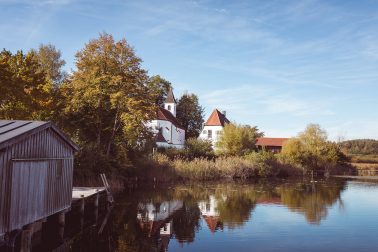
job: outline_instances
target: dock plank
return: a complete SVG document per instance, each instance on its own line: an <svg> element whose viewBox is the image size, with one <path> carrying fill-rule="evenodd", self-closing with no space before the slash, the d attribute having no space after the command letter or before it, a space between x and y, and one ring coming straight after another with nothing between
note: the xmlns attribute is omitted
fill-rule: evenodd
<svg viewBox="0 0 378 252"><path fill-rule="evenodd" d="M72 200L76 200L84 198L87 198L99 193L105 192L105 187L73 187L72 194Z"/></svg>

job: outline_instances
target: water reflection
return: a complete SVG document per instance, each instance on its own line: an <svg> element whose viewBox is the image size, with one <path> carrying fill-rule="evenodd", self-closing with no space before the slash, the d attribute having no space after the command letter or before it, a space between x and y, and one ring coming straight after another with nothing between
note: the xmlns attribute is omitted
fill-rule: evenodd
<svg viewBox="0 0 378 252"><path fill-rule="evenodd" d="M336 180L331 182L320 182L312 183L304 181L297 182L277 181L261 181L246 184L234 183L208 184L195 184L177 185L169 187L163 186L151 188L142 187L122 194L118 199L121 205L116 210L113 224L118 232L118 251L168 251L169 243L172 238L176 239L182 245L194 242L199 229L202 228L214 233L228 229L242 228L248 222L253 221L253 211L259 205L277 205L287 207L290 211L302 214L309 224L318 224L327 217L327 209L340 199L340 194L345 189L346 181Z"/></svg>
<svg viewBox="0 0 378 252"><path fill-rule="evenodd" d="M239 251L248 251L251 246L257 250L262 249L268 251L296 251L299 242L310 251L331 250L330 244L335 244L333 249L341 248L346 251L364 251L368 251L378 244L373 232L378 232L378 204L375 199L378 189L378 185L366 185L362 183L351 183L344 180L333 180L313 182L305 181L260 181L246 183L230 182L224 183L159 185L153 186L139 185L116 196L116 204L103 234L99 235L95 229L70 238L66 249L57 249L61 251L140 251L144 252L181 251L228 251L239 248ZM286 246L277 247L277 242ZM325 247L321 247L319 241L323 242ZM311 241L317 240L316 244Z"/></svg>

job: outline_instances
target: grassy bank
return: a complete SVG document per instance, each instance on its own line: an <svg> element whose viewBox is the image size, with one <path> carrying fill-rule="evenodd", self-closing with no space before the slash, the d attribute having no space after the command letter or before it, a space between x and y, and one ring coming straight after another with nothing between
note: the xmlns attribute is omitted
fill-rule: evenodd
<svg viewBox="0 0 378 252"><path fill-rule="evenodd" d="M355 168L356 172L356 175L363 176L377 176L378 174L378 155L370 155L357 154L353 155L348 155L348 158L351 166Z"/></svg>
<svg viewBox="0 0 378 252"><path fill-rule="evenodd" d="M157 154L149 158L141 160L137 165L136 176L148 180L155 179L160 181L179 180L209 180L232 179L244 179L264 177L277 177L300 176L304 173L302 170L291 165L285 164L279 161L275 155L267 152L261 153L254 153L241 157L234 156L224 157L221 156L213 159L201 158L188 159L178 158L170 158L163 154Z"/></svg>

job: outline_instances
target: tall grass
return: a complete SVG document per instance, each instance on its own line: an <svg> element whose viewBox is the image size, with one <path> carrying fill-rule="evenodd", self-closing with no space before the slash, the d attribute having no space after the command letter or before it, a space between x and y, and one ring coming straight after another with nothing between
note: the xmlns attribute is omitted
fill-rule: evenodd
<svg viewBox="0 0 378 252"><path fill-rule="evenodd" d="M235 178L244 179L258 177L287 176L300 174L300 172L292 167L287 166L280 163L272 153L253 153L243 157L233 156L221 156L215 159L199 158L195 158L190 160L181 158L169 159L166 155L158 153L148 160L145 161L144 168L141 168L142 174L140 173L143 176L151 178L152 173L154 178L160 180L160 179L167 180L171 179L200 180L234 179Z"/></svg>

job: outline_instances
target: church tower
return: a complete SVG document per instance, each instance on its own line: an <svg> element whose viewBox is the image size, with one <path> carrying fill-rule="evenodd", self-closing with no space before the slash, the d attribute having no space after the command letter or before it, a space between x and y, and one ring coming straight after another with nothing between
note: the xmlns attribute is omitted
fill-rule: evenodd
<svg viewBox="0 0 378 252"><path fill-rule="evenodd" d="M172 88L169 89L171 90L169 90L166 98L164 104L164 108L172 113L175 118L176 116L176 108L177 104L173 94Z"/></svg>

